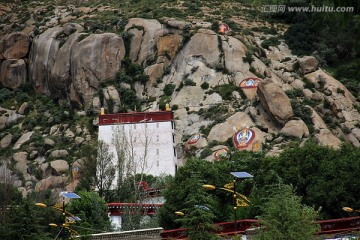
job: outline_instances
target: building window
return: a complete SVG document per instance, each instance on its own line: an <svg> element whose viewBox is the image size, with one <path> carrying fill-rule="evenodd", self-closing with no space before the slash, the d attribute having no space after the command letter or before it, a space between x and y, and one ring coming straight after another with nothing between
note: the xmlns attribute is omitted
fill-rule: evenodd
<svg viewBox="0 0 360 240"><path fill-rule="evenodd" d="M159 155L159 149L156 149L156 154Z"/></svg>
<svg viewBox="0 0 360 240"><path fill-rule="evenodd" d="M175 147L173 148L174 152L174 156L176 157L176 148Z"/></svg>
<svg viewBox="0 0 360 240"><path fill-rule="evenodd" d="M159 127L159 123L157 121L156 125L158 129Z"/></svg>
<svg viewBox="0 0 360 240"><path fill-rule="evenodd" d="M157 142L159 142L159 135L156 136Z"/></svg>
<svg viewBox="0 0 360 240"><path fill-rule="evenodd" d="M174 144L175 142L175 134L172 134L172 138Z"/></svg>
<svg viewBox="0 0 360 240"><path fill-rule="evenodd" d="M159 168L159 160L157 160L157 165Z"/></svg>

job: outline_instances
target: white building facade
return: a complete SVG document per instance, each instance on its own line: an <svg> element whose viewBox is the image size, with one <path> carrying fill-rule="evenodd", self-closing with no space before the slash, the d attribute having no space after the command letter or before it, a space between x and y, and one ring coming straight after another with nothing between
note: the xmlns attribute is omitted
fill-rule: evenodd
<svg viewBox="0 0 360 240"><path fill-rule="evenodd" d="M114 155L113 160L114 166L122 166L121 168L117 167L117 171L114 177L112 185L115 189L119 177L123 178L130 175L140 174L150 174L154 176L169 175L175 175L177 164L175 145L173 113L169 111L158 111L156 112L144 112L124 113L99 115L99 131L98 140L102 140L109 145L109 151Z"/></svg>

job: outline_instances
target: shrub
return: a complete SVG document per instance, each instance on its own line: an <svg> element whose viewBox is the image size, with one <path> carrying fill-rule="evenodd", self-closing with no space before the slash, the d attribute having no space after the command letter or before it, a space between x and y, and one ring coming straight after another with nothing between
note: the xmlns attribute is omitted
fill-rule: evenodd
<svg viewBox="0 0 360 240"><path fill-rule="evenodd" d="M6 88L2 88L1 90L0 88L0 103L2 103L9 99L10 98L12 98L14 94L12 94L14 93Z"/></svg>
<svg viewBox="0 0 360 240"><path fill-rule="evenodd" d="M243 61L246 63L250 64L254 61L253 54L249 51L247 52L246 53L244 58L243 56Z"/></svg>
<svg viewBox="0 0 360 240"><path fill-rule="evenodd" d="M221 96L223 100L230 100L232 95L233 90L234 91L238 91L239 93L241 89L238 87L232 84L226 84L228 85L223 85L217 86L214 88L212 89L216 92Z"/></svg>
<svg viewBox="0 0 360 240"><path fill-rule="evenodd" d="M204 82L201 84L201 88L205 90L209 88L209 83L205 82Z"/></svg>
<svg viewBox="0 0 360 240"><path fill-rule="evenodd" d="M265 40L261 43L261 47L266 48L264 49L268 49L271 46L276 46L280 44L280 42L278 38L276 37L271 37Z"/></svg>
<svg viewBox="0 0 360 240"><path fill-rule="evenodd" d="M166 84L166 85L163 90L165 94L165 95L170 96L171 96L176 86L173 84Z"/></svg>
<svg viewBox="0 0 360 240"><path fill-rule="evenodd" d="M183 82L185 86L196 86L196 83L192 80L188 78L186 78Z"/></svg>
<svg viewBox="0 0 360 240"><path fill-rule="evenodd" d="M201 151L200 155L200 158L203 159L204 159L212 154L212 152L210 148L205 148Z"/></svg>
<svg viewBox="0 0 360 240"><path fill-rule="evenodd" d="M299 89L291 89L293 90L289 90L285 91L286 95L290 98L304 97L303 96L303 91Z"/></svg>

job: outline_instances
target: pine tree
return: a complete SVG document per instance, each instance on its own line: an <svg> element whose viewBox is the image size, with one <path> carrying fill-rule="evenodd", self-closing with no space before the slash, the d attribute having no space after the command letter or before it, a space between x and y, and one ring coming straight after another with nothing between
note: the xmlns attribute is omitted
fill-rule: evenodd
<svg viewBox="0 0 360 240"><path fill-rule="evenodd" d="M201 240L220 239L213 233L216 229L214 223L215 215L209 207L213 206L212 198L208 196L204 189L203 189L201 181L195 173L188 179L188 183L185 191L188 191L188 195L185 201L185 206L187 206L182 210L185 214L181 219L176 220L181 223L183 227L187 228L187 235L190 239L197 240Z"/></svg>

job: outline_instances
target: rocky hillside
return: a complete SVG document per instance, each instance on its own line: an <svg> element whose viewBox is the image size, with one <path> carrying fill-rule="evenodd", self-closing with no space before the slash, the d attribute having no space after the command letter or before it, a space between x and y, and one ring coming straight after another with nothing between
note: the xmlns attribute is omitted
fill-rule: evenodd
<svg viewBox="0 0 360 240"><path fill-rule="evenodd" d="M136 18L142 8L134 8L132 12L122 13L123 8L86 3L74 5L52 5L45 2L30 2L26 4L7 3L0 7L2 17L0 48L0 157L3 164L2 171L14 176L14 183L25 195L31 191L49 189L56 190L66 188L72 191L78 182L78 167L85 158L93 157L97 139L96 118L101 106L105 107L107 113L130 111L153 111L165 109L165 104L169 104L175 114L179 158L196 155L208 160L214 160L213 151L233 146L233 135L244 128L252 132L251 143L242 146L240 150L265 151L270 155L277 154L288 146L302 146L308 139L313 139L320 144L337 148L345 141L360 147L360 125L359 102L346 87L319 66L318 61L312 56L299 57L294 55L280 36L287 26L269 24L254 17L250 6L232 3L219 5L219 9L225 8L240 13L232 18L218 17L213 9L205 4L200 6L177 1L177 4L163 3L163 15L152 18ZM219 34L219 26L224 21L231 29ZM244 87L244 79L252 79L255 83L252 88ZM166 16L167 11L180 15L176 19ZM198 7L193 16L184 13Z"/></svg>

